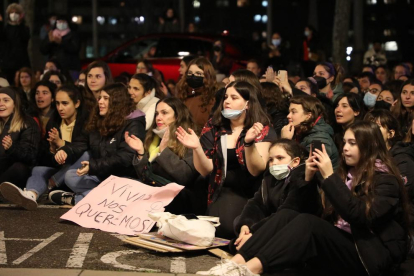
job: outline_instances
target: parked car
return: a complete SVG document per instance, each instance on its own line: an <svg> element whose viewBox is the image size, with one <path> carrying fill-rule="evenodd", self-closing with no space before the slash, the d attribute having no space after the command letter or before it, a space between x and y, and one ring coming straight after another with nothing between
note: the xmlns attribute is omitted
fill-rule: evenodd
<svg viewBox="0 0 414 276"><path fill-rule="evenodd" d="M254 49L246 40L229 36L208 35L194 34L153 34L139 37L123 44L100 59L108 63L114 77L124 72L131 74L135 74L137 61L145 57L153 64L154 68L162 72L165 80L171 79L178 80L179 76L178 70L181 59L187 55L191 55L204 56L208 58L212 55L212 51L213 43L220 38L225 44L225 53L235 61L233 65L232 71L245 66L247 60L255 56ZM147 57L147 54L150 50L155 52L152 57Z"/></svg>

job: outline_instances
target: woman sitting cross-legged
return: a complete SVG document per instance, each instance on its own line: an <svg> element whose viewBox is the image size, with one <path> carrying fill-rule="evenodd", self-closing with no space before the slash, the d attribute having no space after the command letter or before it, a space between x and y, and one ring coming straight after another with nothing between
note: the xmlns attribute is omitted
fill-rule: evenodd
<svg viewBox="0 0 414 276"><path fill-rule="evenodd" d="M124 136L125 132L132 134L141 139L145 137L145 119L141 111L134 110L134 104L131 100L126 87L122 84L111 84L103 87L98 98L98 104L92 112L86 127L86 134L75 138L73 142L64 146L56 153L55 158L59 164L76 160L72 167L65 175L65 183L74 193L65 192L61 190L52 191L49 195L49 200L56 204L69 204L73 205L77 203L104 180L111 175L123 177L134 177L131 161L134 155L134 151L128 145L125 141Z"/></svg>
<svg viewBox="0 0 414 276"><path fill-rule="evenodd" d="M268 158L268 153L271 141L275 139L276 133L270 124L270 120L262 109L257 97L258 93L257 88L246 82L231 82L227 87L219 109L214 112L213 116L204 127L200 139L191 128L187 131L180 127L177 132L177 138L184 146L193 150L194 166L202 176L209 176L208 199L208 215L219 217L221 225L217 229L216 235L220 237L231 238L235 237L233 223L235 218L240 215L245 205L258 189L262 178L261 174L265 171Z"/></svg>
<svg viewBox="0 0 414 276"><path fill-rule="evenodd" d="M177 140L175 133L179 125L180 126L193 129L196 127L189 110L182 101L176 98L165 98L157 103L152 125L146 135L144 143L134 135L125 134L125 140L132 149L136 150L136 156L133 160L133 164L139 180L151 186L162 186L173 182L187 187L182 190L166 208L166 211L176 214L195 213L195 206L199 206L200 199L196 198L192 191L193 185L199 174L194 166L192 150L185 147Z"/></svg>
<svg viewBox="0 0 414 276"><path fill-rule="evenodd" d="M301 214L291 210L281 211L270 219L245 243L231 260L222 264L220 269L216 269L209 275L257 275L261 273L274 272L305 265L326 272L330 275L390 275L406 258L410 236L409 232L408 203L403 183L398 170L391 160L379 128L374 122L357 122L347 129L344 136L343 157L338 172L334 173L331 160L324 146L311 153L306 163L305 179L311 183L315 181L322 190L322 199L324 210L324 219L308 214ZM314 175L318 170L321 175Z"/></svg>
<svg viewBox="0 0 414 276"><path fill-rule="evenodd" d="M26 184L26 192L21 191L18 187L8 189L4 192L4 196L13 202L29 210L37 209L37 204L36 200L46 191L56 186L59 187L64 184L64 176L66 172L70 167L69 163L62 166L55 161L55 154L58 149L70 143L74 137L81 135L84 129L84 123L87 117L87 112L83 110L81 92L76 86L67 85L60 88L56 93L55 99L56 105L56 112L49 120L46 127L47 135L40 144L37 166L33 168L32 173Z"/></svg>

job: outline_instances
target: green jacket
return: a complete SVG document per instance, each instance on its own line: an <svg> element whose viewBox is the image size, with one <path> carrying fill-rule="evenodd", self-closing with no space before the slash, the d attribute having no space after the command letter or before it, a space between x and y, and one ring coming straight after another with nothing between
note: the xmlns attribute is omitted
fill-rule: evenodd
<svg viewBox="0 0 414 276"><path fill-rule="evenodd" d="M336 170L339 164L339 156L338 151L332 138L334 134L332 127L325 122L323 118L320 118L316 124L306 135L299 143L306 148L309 152L312 141L317 140L321 141L324 145L331 160L334 170Z"/></svg>

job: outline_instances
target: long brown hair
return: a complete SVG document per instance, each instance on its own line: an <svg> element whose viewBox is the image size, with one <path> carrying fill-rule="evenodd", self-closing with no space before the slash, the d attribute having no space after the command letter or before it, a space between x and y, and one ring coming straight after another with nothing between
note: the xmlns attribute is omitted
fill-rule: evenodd
<svg viewBox="0 0 414 276"><path fill-rule="evenodd" d="M310 113L311 115L309 119L305 121L301 122L299 126L295 127L296 134L304 135L312 129L316 121L319 116L324 117L325 108L324 107L320 100L315 97L308 95L304 95L302 96L296 96L290 99L290 103L301 105L303 109L304 113Z"/></svg>
<svg viewBox="0 0 414 276"><path fill-rule="evenodd" d="M25 115L22 109L21 103L21 99L16 88L12 87L3 87L5 88L0 88L0 94L4 93L6 94L10 93L14 93L15 94L14 105L13 117L10 123L10 127L8 133L18 132L27 126L25 121L24 119ZM2 133L5 125L7 123L2 120L0 120L0 133Z"/></svg>
<svg viewBox="0 0 414 276"><path fill-rule="evenodd" d="M215 93L217 89L217 84L215 71L213 66L209 60L205 58L196 58L191 61L188 65L187 69L184 76L180 80L177 85L177 97L183 101L188 97L189 90L192 89L188 85L186 81L186 76L188 75L188 71L191 65L195 65L201 69L202 69L204 74L203 87L196 90L201 92L201 102L202 100L201 108L205 108L211 103L214 98Z"/></svg>
<svg viewBox="0 0 414 276"><path fill-rule="evenodd" d="M226 88L226 90L231 87L233 87L240 95L244 100L248 101L248 109L246 109L246 116L244 124L244 129L248 129L252 127L254 123L259 122L266 126L271 124L269 118L261 106L258 99L258 92L256 87L249 83L244 81L236 81L230 83ZM226 125L226 126L230 125L230 120L223 117L221 112L223 109L223 105L225 98L223 96L219 106L214 112L212 118L212 122L214 126L220 127ZM225 90L224 96L226 94Z"/></svg>
<svg viewBox="0 0 414 276"><path fill-rule="evenodd" d="M165 98L159 101L157 105L162 102L165 103L173 109L175 121L169 125L169 135L168 148L176 154L181 158L185 156L187 149L177 140L175 132L176 132L178 127L180 126L187 130L190 128L196 131L196 126L192 118L191 114L189 110L182 101L176 98L170 97L172 98ZM153 122L151 126L147 132L144 144L144 148L146 152L147 152L154 138L155 134L152 130L156 128L156 120L157 112L155 112Z"/></svg>
<svg viewBox="0 0 414 276"><path fill-rule="evenodd" d="M135 107L134 103L131 99L127 89L123 84L119 83L105 85L101 90L106 92L110 96L109 98L108 111L106 115L102 116L99 113L99 109L97 104L94 109L91 113L88 123L86 126L86 130L90 132L93 131L98 131L101 136L107 136L117 131L123 127L127 119L126 118L130 113L134 111Z"/></svg>
<svg viewBox="0 0 414 276"><path fill-rule="evenodd" d="M406 85L410 85L414 86L414 79L410 79L402 83L397 103L393 106L391 107L391 111L394 116L398 119L401 124L402 129L404 129L404 127L409 127L404 125L404 124L408 124L410 122L411 114L414 110L414 106L410 108L409 109L403 106L401 96L403 90Z"/></svg>
<svg viewBox="0 0 414 276"><path fill-rule="evenodd" d="M88 85L87 81L89 72L94 68L102 68L103 72L105 76L105 85L112 84L113 82L112 74L108 64L101 60L97 60L92 62L87 66L85 73L85 87L89 93L91 93L93 96L93 93L88 86Z"/></svg>
<svg viewBox="0 0 414 276"><path fill-rule="evenodd" d="M365 212L368 219L370 219L370 210L373 202L375 185L374 178L376 171L376 164L378 159L386 168L388 174L395 176L399 186L401 205L403 209L405 226L408 228L409 222L408 214L409 214L407 194L398 169L391 159L379 127L376 123L363 121L360 121L350 125L346 131L351 130L354 134L355 138L360 154L359 162L352 168L356 171L353 176L351 190L352 194L357 197L364 196L366 208ZM346 181L347 175L350 168L343 159L341 161L338 172L343 181ZM322 192L322 200L324 208L324 214L332 212L332 207L329 207ZM361 188L357 192L355 188L361 185Z"/></svg>

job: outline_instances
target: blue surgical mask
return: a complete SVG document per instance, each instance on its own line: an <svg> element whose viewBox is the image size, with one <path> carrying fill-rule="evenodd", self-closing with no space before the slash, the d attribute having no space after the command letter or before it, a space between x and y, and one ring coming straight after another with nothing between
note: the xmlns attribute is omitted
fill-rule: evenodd
<svg viewBox="0 0 414 276"><path fill-rule="evenodd" d="M304 35L307 37L309 37L310 33L310 31L306 30L305 32L304 30Z"/></svg>
<svg viewBox="0 0 414 276"><path fill-rule="evenodd" d="M272 44L276 47L278 47L281 43L281 39L272 39Z"/></svg>
<svg viewBox="0 0 414 276"><path fill-rule="evenodd" d="M247 105L247 101L246 104L244 108L240 110L227 109L223 109L221 112L224 118L228 119L230 120L239 118L243 112L244 112Z"/></svg>
<svg viewBox="0 0 414 276"><path fill-rule="evenodd" d="M375 95L369 92L366 92L363 99L365 105L369 108L370 108L374 107L376 103L377 95Z"/></svg>

